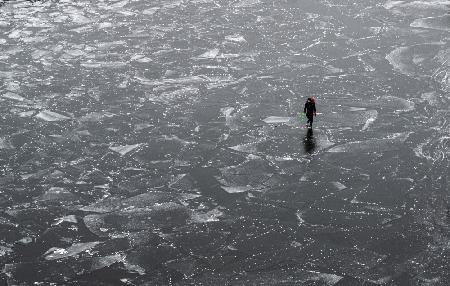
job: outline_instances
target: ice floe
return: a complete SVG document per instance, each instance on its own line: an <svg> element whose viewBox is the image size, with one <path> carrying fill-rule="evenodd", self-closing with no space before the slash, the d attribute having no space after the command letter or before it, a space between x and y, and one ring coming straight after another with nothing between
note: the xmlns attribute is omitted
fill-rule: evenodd
<svg viewBox="0 0 450 286"><path fill-rule="evenodd" d="M450 15L443 15L445 16L423 18L414 20L410 25L411 27L420 28L433 29L437 30L450 31L450 24L449 26L450 20Z"/></svg>
<svg viewBox="0 0 450 286"><path fill-rule="evenodd" d="M199 59L212 59L216 58L219 54L219 49L214 49L210 50L198 56Z"/></svg>
<svg viewBox="0 0 450 286"><path fill-rule="evenodd" d="M259 1L261 0L242 0L234 4L234 7L238 8L242 8L251 7L256 5L262 2Z"/></svg>
<svg viewBox="0 0 450 286"><path fill-rule="evenodd" d="M13 100L23 102L23 101L27 101L27 99L17 94L10 92L8 92L1 96L4 98Z"/></svg>
<svg viewBox="0 0 450 286"><path fill-rule="evenodd" d="M378 113L376 110L372 110L369 115L369 116L366 121L363 127L362 126L362 130L367 130L372 123L377 119Z"/></svg>
<svg viewBox="0 0 450 286"><path fill-rule="evenodd" d="M340 145L335 146L329 149L328 148L328 152L334 153L345 152L383 152L383 151L399 149L400 148L399 144L403 143L408 137L411 133L397 133L389 137L380 139L375 139L360 141L351 142Z"/></svg>
<svg viewBox="0 0 450 286"><path fill-rule="evenodd" d="M130 152L135 150L143 145L141 142L140 144L136 144L126 145L110 147L111 150L118 153L122 156L123 156Z"/></svg>
<svg viewBox="0 0 450 286"><path fill-rule="evenodd" d="M14 148L10 141L9 140L4 138L0 138L0 150L3 149L12 149Z"/></svg>
<svg viewBox="0 0 450 286"><path fill-rule="evenodd" d="M245 43L246 41L244 37L240 35L236 34L237 35L230 35L225 37L226 40L232 42L241 43Z"/></svg>
<svg viewBox="0 0 450 286"><path fill-rule="evenodd" d="M266 123L269 124L273 124L286 123L290 121L291 119L291 117L283 117L275 116L271 116L264 119L262 120Z"/></svg>
<svg viewBox="0 0 450 286"><path fill-rule="evenodd" d="M36 117L45 121L53 122L58 121L62 121L71 119L71 118L61 114L47 110L44 110L40 112L34 117Z"/></svg>
<svg viewBox="0 0 450 286"><path fill-rule="evenodd" d="M346 189L347 187L343 184L341 182L335 181L336 182L332 182L332 185L339 191Z"/></svg>
<svg viewBox="0 0 450 286"><path fill-rule="evenodd" d="M97 242L76 243L69 247L64 249L65 248L59 248L55 247L48 250L47 251L44 255L46 260L54 260L61 259L69 257L73 257L83 252L89 251L91 249L101 243L102 242L95 241Z"/></svg>

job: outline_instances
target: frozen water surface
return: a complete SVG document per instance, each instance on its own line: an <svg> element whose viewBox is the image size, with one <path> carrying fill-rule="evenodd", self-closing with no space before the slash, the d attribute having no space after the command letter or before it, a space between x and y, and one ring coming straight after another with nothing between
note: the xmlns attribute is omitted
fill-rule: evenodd
<svg viewBox="0 0 450 286"><path fill-rule="evenodd" d="M252 0L226 1L194 0L50 1L0 0L0 161L0 237L1 285L446 285L450 285L449 219L450 92L449 0L360 0L300 0L294 1ZM312 130L307 130L302 112L305 99L311 95L317 98L318 113Z"/></svg>

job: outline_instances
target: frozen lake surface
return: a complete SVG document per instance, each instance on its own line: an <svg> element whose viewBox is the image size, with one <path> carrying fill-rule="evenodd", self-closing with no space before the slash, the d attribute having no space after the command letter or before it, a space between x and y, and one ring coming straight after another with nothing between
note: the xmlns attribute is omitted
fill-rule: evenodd
<svg viewBox="0 0 450 286"><path fill-rule="evenodd" d="M0 0L0 260L2 268L0 284L21 285L174 285L363 285L450 285L450 102L450 21L448 0L411 0L393 1L371 0L186 0L12 1ZM306 97L316 96L318 112L312 132L307 130L301 113Z"/></svg>

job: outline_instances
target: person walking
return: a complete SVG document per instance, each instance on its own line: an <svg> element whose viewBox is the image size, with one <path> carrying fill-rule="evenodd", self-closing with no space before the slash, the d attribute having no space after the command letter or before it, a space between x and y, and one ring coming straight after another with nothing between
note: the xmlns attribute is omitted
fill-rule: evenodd
<svg viewBox="0 0 450 286"><path fill-rule="evenodd" d="M305 113L308 120L307 122L307 126L309 124L308 128L312 128L313 121L313 117L316 116L316 111L315 100L313 97L309 97L306 102L304 107L304 111L303 112Z"/></svg>

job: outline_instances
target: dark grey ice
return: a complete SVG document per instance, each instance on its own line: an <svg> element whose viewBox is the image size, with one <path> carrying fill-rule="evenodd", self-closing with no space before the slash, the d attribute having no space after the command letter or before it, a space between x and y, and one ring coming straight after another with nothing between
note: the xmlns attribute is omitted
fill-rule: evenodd
<svg viewBox="0 0 450 286"><path fill-rule="evenodd" d="M44 1L0 0L0 285L297 285L320 286L387 285L450 286L450 0L121 0L50 0ZM302 112L307 97L315 97L318 113L312 130L307 130Z"/></svg>

